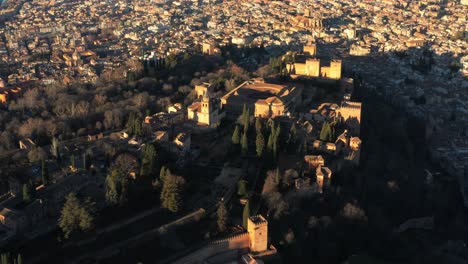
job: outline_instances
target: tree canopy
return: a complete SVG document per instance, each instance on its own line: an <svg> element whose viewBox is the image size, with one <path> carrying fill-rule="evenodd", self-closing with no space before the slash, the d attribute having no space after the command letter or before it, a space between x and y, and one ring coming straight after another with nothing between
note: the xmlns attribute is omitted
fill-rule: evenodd
<svg viewBox="0 0 468 264"><path fill-rule="evenodd" d="M162 190L160 195L161 203L162 207L167 209L172 212L177 212L181 209L182 203L182 194L183 188L185 184L185 180L183 177L171 174L167 172L163 179L163 185Z"/></svg>
<svg viewBox="0 0 468 264"><path fill-rule="evenodd" d="M82 202L78 199L75 193L71 192L66 196L66 200L64 205L61 211L61 215L59 221L59 226L63 232L66 239L68 239L73 232L82 231L88 231L92 229L94 224L94 204L89 198Z"/></svg>

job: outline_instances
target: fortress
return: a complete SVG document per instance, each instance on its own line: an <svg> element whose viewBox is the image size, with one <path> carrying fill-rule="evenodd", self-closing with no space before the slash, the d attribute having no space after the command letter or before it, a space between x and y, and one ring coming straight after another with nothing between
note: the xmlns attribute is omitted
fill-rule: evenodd
<svg viewBox="0 0 468 264"><path fill-rule="evenodd" d="M268 118L273 117L287 115L292 112L301 101L301 90L297 87L277 84L265 83L263 79L254 79L243 83L233 90L225 95L221 99L221 103L223 110L225 110L228 116L235 117L242 113L244 105L253 112L256 117Z"/></svg>
<svg viewBox="0 0 468 264"><path fill-rule="evenodd" d="M325 78L330 79L337 80L341 79L342 73L342 60L331 60L328 66L322 65L322 61L318 58L316 58L317 51L316 50L316 45L309 40L309 43L303 47L303 53L299 55L296 61L287 65L287 69L293 78L299 76L303 76L317 78Z"/></svg>
<svg viewBox="0 0 468 264"><path fill-rule="evenodd" d="M251 259L258 257L270 255L276 253L276 249L272 246L268 247L268 221L261 215L249 217L248 222L247 232L240 233L221 239L210 242L208 245L204 246L173 262L175 264L187 264L210 263L237 263L235 261L242 257L243 259L248 253Z"/></svg>
<svg viewBox="0 0 468 264"><path fill-rule="evenodd" d="M348 100L342 102L340 107L336 110L337 116L342 118L343 120L353 133L353 134L358 135L360 134L361 114L362 103L358 102L346 101Z"/></svg>

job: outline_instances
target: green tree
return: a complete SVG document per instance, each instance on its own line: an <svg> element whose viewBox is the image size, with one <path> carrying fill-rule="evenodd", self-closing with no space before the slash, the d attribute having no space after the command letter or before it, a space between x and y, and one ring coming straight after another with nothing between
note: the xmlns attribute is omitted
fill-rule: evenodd
<svg viewBox="0 0 468 264"><path fill-rule="evenodd" d="M330 124L326 121L325 121L322 126L322 127L319 138L320 138L321 141L328 141L329 137L330 139L331 129Z"/></svg>
<svg viewBox="0 0 468 264"><path fill-rule="evenodd" d="M134 122L134 134L137 136L141 136L143 134L142 119L141 121L140 117L137 117Z"/></svg>
<svg viewBox="0 0 468 264"><path fill-rule="evenodd" d="M106 188L106 193L105 197L107 202L112 205L120 204L124 204L127 200L128 177L118 169L113 169L109 175L106 178L105 184Z"/></svg>
<svg viewBox="0 0 468 264"><path fill-rule="evenodd" d="M243 212L243 226L247 231L248 220L250 216L250 209L249 200L244 207Z"/></svg>
<svg viewBox="0 0 468 264"><path fill-rule="evenodd" d="M224 200L221 200L217 210L217 223L218 231L223 232L226 230L227 226L228 216L228 212L225 205Z"/></svg>
<svg viewBox="0 0 468 264"><path fill-rule="evenodd" d="M249 183L245 180L240 180L238 183L238 190L237 194L240 196L245 197L247 194L247 183Z"/></svg>
<svg viewBox="0 0 468 264"><path fill-rule="evenodd" d="M79 223L76 219L78 218L80 208L79 201L75 194L72 192L66 196L66 200L64 205L61 211L61 216L59 220L59 227L61 228L65 238L68 239L72 232L76 231L79 227Z"/></svg>
<svg viewBox="0 0 468 264"><path fill-rule="evenodd" d="M272 134L274 131L273 138L273 157L276 158L279 150L279 146L280 142L279 143L280 137L281 128L279 124L278 124L276 128L277 129L272 130Z"/></svg>
<svg viewBox="0 0 468 264"><path fill-rule="evenodd" d="M156 148L155 148L154 144L148 143L150 144L146 144L142 150L141 157L142 163L140 171L140 176L145 176L153 174L155 168L157 156Z"/></svg>
<svg viewBox="0 0 468 264"><path fill-rule="evenodd" d="M328 136L328 140L326 141L332 142L334 141L336 137L335 132L336 134L335 129L335 125L337 124L333 123L330 126L330 132Z"/></svg>
<svg viewBox="0 0 468 264"><path fill-rule="evenodd" d="M59 221L59 226L64 234L65 239L68 239L72 233L80 230L82 231L86 231L90 230L93 226L94 218L93 214L94 212L94 204L88 199L83 203L80 202L75 193L71 192L66 196L66 200L63 207L61 211L61 215Z"/></svg>
<svg viewBox="0 0 468 264"><path fill-rule="evenodd" d="M247 107L245 103L243 106L243 110L241 115L241 119L243 126L244 124L244 120L245 122L247 111Z"/></svg>
<svg viewBox="0 0 468 264"><path fill-rule="evenodd" d="M272 130L269 135L267 144L266 148L267 152L271 153L273 152L274 136L274 130Z"/></svg>
<svg viewBox="0 0 468 264"><path fill-rule="evenodd" d="M241 145L241 149L242 155L246 156L248 152L248 141L247 134L245 131L242 136Z"/></svg>
<svg viewBox="0 0 468 264"><path fill-rule="evenodd" d="M50 181L49 171L48 170L47 163L43 158L41 161L41 169L42 173L41 173L43 185L48 185Z"/></svg>
<svg viewBox="0 0 468 264"><path fill-rule="evenodd" d="M239 127L237 124L236 126L232 136L232 142L234 145L238 145L240 142L240 134Z"/></svg>
<svg viewBox="0 0 468 264"><path fill-rule="evenodd" d="M35 189L33 184L31 180L30 179L27 183L23 184L22 190L23 200L25 203L29 203L30 202L34 199L35 193Z"/></svg>
<svg viewBox="0 0 468 264"><path fill-rule="evenodd" d="M20 254L18 254L17 259L17 264L23 264L22 255Z"/></svg>
<svg viewBox="0 0 468 264"><path fill-rule="evenodd" d="M162 180L164 180L166 173L166 167L164 166L162 166L160 170L159 178Z"/></svg>
<svg viewBox="0 0 468 264"><path fill-rule="evenodd" d="M293 149L297 140L297 129L295 123L294 123L291 128L290 131L287 142L289 148L292 149Z"/></svg>
<svg viewBox="0 0 468 264"><path fill-rule="evenodd" d="M81 204L79 212L79 228L83 231L88 231L92 229L94 225L94 216L95 208L94 210L95 204L89 199L91 198L87 198L84 203Z"/></svg>
<svg viewBox="0 0 468 264"><path fill-rule="evenodd" d="M279 168L280 167L277 167L275 173L275 183L279 186L281 182L281 174Z"/></svg>
<svg viewBox="0 0 468 264"><path fill-rule="evenodd" d="M250 109L247 108L246 112L244 116L243 123L244 133L245 135L248 131L250 122Z"/></svg>
<svg viewBox="0 0 468 264"><path fill-rule="evenodd" d="M177 212L180 210L182 202L182 189L185 184L185 180L180 176L170 174L166 174L163 181L163 185L160 197L162 207L167 209L172 212Z"/></svg>
<svg viewBox="0 0 468 264"><path fill-rule="evenodd" d="M10 264L13 263L9 260L11 260L11 257L9 253L2 253L0 256L1 264Z"/></svg>
<svg viewBox="0 0 468 264"><path fill-rule="evenodd" d="M255 121L255 125L256 131L257 133L261 133L262 129L262 122L260 118L258 116Z"/></svg>
<svg viewBox="0 0 468 264"><path fill-rule="evenodd" d="M256 142L256 149L257 155L258 157L262 157L265 146L265 143L263 135L261 132L262 131L257 131Z"/></svg>
<svg viewBox="0 0 468 264"><path fill-rule="evenodd" d="M135 113L133 112L132 111L129 115L129 116L126 127L127 127L127 132L129 135L133 135L135 131L134 129L135 127Z"/></svg>

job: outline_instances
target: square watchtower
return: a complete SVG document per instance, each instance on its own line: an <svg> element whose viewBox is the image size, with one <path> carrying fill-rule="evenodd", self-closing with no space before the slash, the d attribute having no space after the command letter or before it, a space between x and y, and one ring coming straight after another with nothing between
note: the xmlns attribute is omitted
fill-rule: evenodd
<svg viewBox="0 0 468 264"><path fill-rule="evenodd" d="M262 252L268 250L268 221L264 217L260 215L256 215L249 218L247 227L250 240L250 250L253 252Z"/></svg>

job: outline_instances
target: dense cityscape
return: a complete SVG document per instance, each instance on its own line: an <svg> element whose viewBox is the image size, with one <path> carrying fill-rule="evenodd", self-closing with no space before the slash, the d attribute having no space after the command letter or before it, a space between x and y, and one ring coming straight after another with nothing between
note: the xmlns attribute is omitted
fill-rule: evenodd
<svg viewBox="0 0 468 264"><path fill-rule="evenodd" d="M85 0L3 0L0 7L0 263L462 263L468 260L467 238L468 178L468 0L426 0L221 1L217 0L170 1L160 0Z"/></svg>

